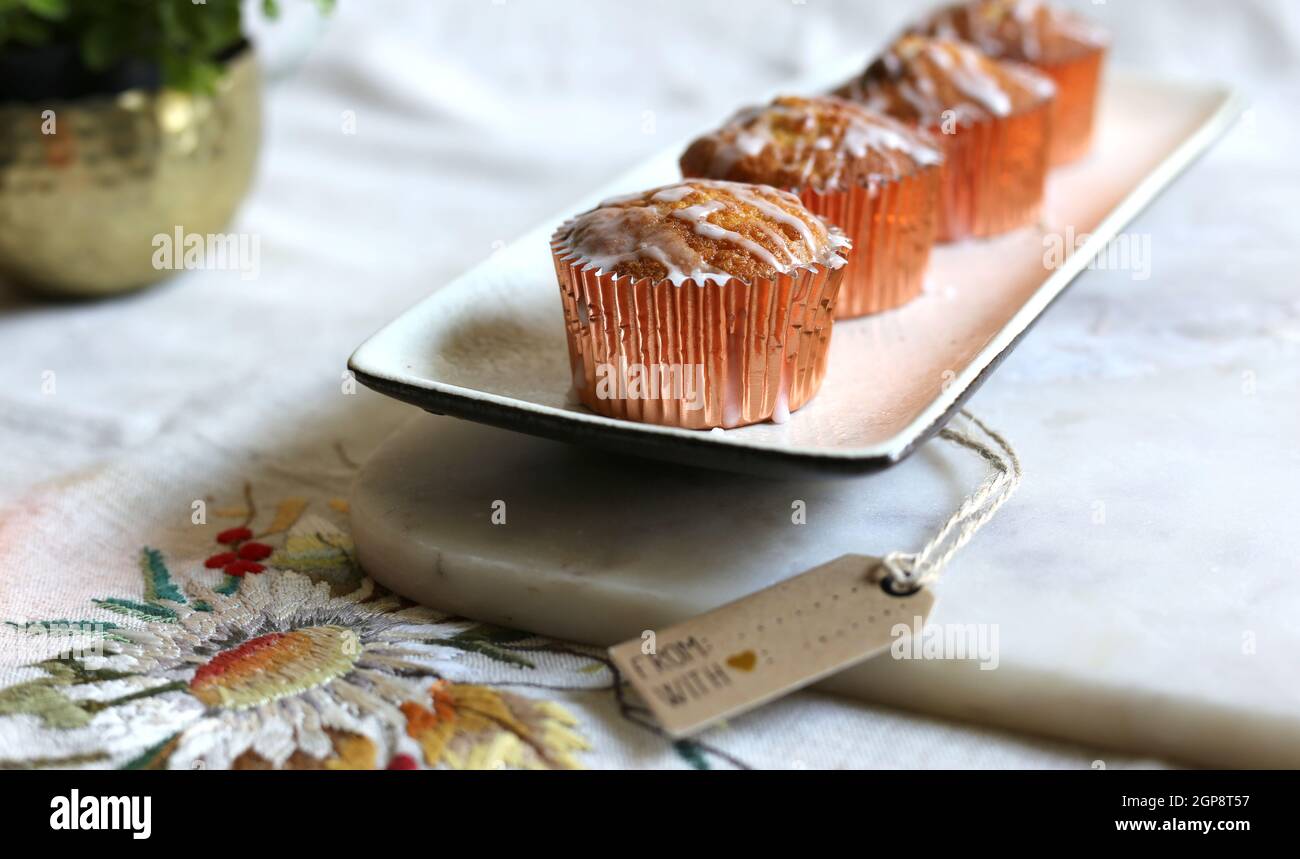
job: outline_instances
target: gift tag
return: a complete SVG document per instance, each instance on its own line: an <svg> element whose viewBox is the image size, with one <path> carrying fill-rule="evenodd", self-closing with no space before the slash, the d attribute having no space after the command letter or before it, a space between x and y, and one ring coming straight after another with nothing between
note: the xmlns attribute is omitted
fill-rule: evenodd
<svg viewBox="0 0 1300 859"><path fill-rule="evenodd" d="M884 651L896 639L895 626L901 624L909 629L922 627L935 601L928 588L900 596L886 590L886 571L877 558L847 554L780 583L663 630L648 630L644 636L609 648L610 657L648 705L662 727L675 738L692 734L722 719L742 713Z"/></svg>

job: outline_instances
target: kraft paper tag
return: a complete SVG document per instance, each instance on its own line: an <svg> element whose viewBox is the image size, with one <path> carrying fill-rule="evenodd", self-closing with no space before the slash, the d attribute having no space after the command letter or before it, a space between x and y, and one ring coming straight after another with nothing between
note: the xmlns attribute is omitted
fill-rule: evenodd
<svg viewBox="0 0 1300 859"><path fill-rule="evenodd" d="M932 609L935 597L926 589L902 597L888 593L882 586L886 572L876 557L847 555L697 617L608 649L611 658L671 736L682 737L801 688L889 648L894 638L892 628L901 623L911 627L918 616L922 624Z"/></svg>

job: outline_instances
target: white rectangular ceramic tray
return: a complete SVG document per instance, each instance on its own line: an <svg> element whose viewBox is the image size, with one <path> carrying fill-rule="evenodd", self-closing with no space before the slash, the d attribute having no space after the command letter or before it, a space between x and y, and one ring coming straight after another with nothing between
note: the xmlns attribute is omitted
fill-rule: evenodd
<svg viewBox="0 0 1300 859"><path fill-rule="evenodd" d="M899 462L942 427L1070 282L1151 201L1233 124L1244 106L1241 98L1226 87L1112 75L1103 87L1094 151L1083 161L1052 172L1041 224L993 239L942 246L935 249L924 295L904 308L872 317L835 323L827 376L819 395L782 425L768 423L724 431L695 431L617 420L596 415L571 401L568 357L549 240L558 223L606 198L674 181L682 142L565 209L383 328L355 352L348 365L366 386L434 412L570 442L704 466L773 474L873 471ZM1047 242L1063 236L1089 237L1058 266L1048 265ZM789 87L788 92L808 92L826 87Z"/></svg>

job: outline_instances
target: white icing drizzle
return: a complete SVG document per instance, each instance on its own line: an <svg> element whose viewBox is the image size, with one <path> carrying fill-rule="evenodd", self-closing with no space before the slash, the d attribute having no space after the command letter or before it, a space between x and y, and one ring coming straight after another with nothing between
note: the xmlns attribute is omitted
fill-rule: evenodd
<svg viewBox="0 0 1300 859"><path fill-rule="evenodd" d="M675 231L662 224L651 223L650 210L642 208L607 206L603 205L570 223L568 257L585 259L584 269L607 271L623 263L647 257L664 265L669 279L679 284L692 277L699 281L711 278L723 281L730 277L726 273L712 267ZM613 199L628 203L642 199L644 195L637 194ZM574 232L583 231L586 240L575 239Z"/></svg>
<svg viewBox="0 0 1300 859"><path fill-rule="evenodd" d="M786 210L775 204L755 196L745 201L768 217L792 228L800 235L801 241L810 249L816 248L818 243L809 225L802 219L790 214Z"/></svg>
<svg viewBox="0 0 1300 859"><path fill-rule="evenodd" d="M762 245L735 232L726 229L707 221L701 221L695 224L694 231L699 235L715 240L727 241L743 248L778 272L786 270L787 266L778 261L775 256Z"/></svg>
<svg viewBox="0 0 1300 859"><path fill-rule="evenodd" d="M1042 46L1035 20L1038 15L1038 10L1047 8L1037 3L1021 3L1017 2L1012 5L1012 17L1020 25L1021 47L1025 57L1031 59L1037 59L1042 57Z"/></svg>
<svg viewBox="0 0 1300 859"><path fill-rule="evenodd" d="M947 7L932 15L921 30L934 36L971 42L989 56L1022 59L1032 63L1048 63L1062 59L1060 46L1065 44L1067 53L1104 47L1109 41L1105 31L1081 15L1042 0L976 0ZM1009 20L1014 26L1006 26Z"/></svg>
<svg viewBox="0 0 1300 859"><path fill-rule="evenodd" d="M695 189L687 185L683 184L675 186L669 186L654 194L650 199L656 202L665 202L672 203L679 202L694 193ZM619 202L629 202L640 199L643 195L632 195L623 199ZM611 205L607 202L600 205Z"/></svg>
<svg viewBox="0 0 1300 859"><path fill-rule="evenodd" d="M835 152L844 157L828 161L834 168L823 180L827 187L838 186L851 161L860 161L875 153L901 172L910 172L912 166L932 166L942 162L942 151L911 130L886 117L867 114L859 106L839 105L843 128L838 137L826 134L816 135L819 110L836 111L834 104L820 104L818 99L777 99L765 107L752 107L741 110L719 130L703 138L713 144L706 172L709 176L726 177L744 157L757 157L770 147L776 147L776 158L782 170L799 174L799 188L809 185L817 168L819 153ZM801 130L806 136L777 135L777 127Z"/></svg>
<svg viewBox="0 0 1300 859"><path fill-rule="evenodd" d="M891 151L905 154L919 165L929 166L939 164L943 157L938 148L927 144L911 132L881 124L851 124L845 134L845 147L856 156L864 156L870 151Z"/></svg>
<svg viewBox="0 0 1300 859"><path fill-rule="evenodd" d="M668 217L687 222L694 233L710 240L732 244L777 273L787 273L804 264L817 264L836 269L847 263L840 251L850 246L849 240L836 229L823 227L823 236L808 222L778 205L776 199L799 206L797 197L773 188L710 180L691 180L680 184L612 198L563 226L556 237L562 258L571 262L583 261L585 270L610 271L622 263L643 259L658 262L666 269L666 278L678 286L690 279L698 283L730 280L732 275L709 264L668 221ZM711 221L710 217L733 206L725 199L705 198L694 204L667 209L661 207L687 201L689 197L705 187L724 192L738 204L750 206L766 219L751 222L779 248L784 261L761 243ZM771 222L792 228L798 235L805 254L796 254L789 237ZM807 217L820 224L811 213Z"/></svg>
<svg viewBox="0 0 1300 859"><path fill-rule="evenodd" d="M899 87L899 93L918 114L924 115L934 98L934 83L926 77L915 83L908 80L901 81Z"/></svg>
<svg viewBox="0 0 1300 859"><path fill-rule="evenodd" d="M973 48L955 43L943 44L932 44L927 48L930 59L947 73L952 83L966 96L995 116L1005 116L1010 114L1012 107L1011 96L1002 89L998 81L981 66L982 55ZM953 62L953 53L957 61Z"/></svg>
<svg viewBox="0 0 1300 859"><path fill-rule="evenodd" d="M725 209L726 205L720 201L712 199L702 203L674 210L672 216L690 222L695 225L705 221L709 215ZM678 197L674 202L679 201L685 197ZM652 200L657 199L659 195L655 196ZM694 189L690 189L693 194Z"/></svg>
<svg viewBox="0 0 1300 859"><path fill-rule="evenodd" d="M877 78L871 69L849 86L850 90L869 107L884 111L891 110L890 89L924 122L937 122L944 111L953 110L960 117L978 117L985 114L997 117L1009 116L1017 107L1017 94L1029 94L1039 100L1053 96L1056 88L1050 79L1022 65L998 61L985 56L973 45L936 36L932 38L909 35L903 37L882 56L884 79ZM944 90L944 85L950 85L953 91Z"/></svg>

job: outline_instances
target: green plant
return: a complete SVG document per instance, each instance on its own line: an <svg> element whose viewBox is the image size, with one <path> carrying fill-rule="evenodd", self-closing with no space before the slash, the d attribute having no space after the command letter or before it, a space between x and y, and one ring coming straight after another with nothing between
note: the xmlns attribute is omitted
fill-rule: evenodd
<svg viewBox="0 0 1300 859"><path fill-rule="evenodd" d="M104 71L125 60L137 59L157 63L166 85L189 91L209 91L222 73L218 57L243 39L241 0L0 0L0 51L11 45L38 46L56 44L76 45L82 65L93 71ZM262 13L274 19L278 12L278 0L261 0ZM323 13L333 8L334 0L313 0Z"/></svg>

